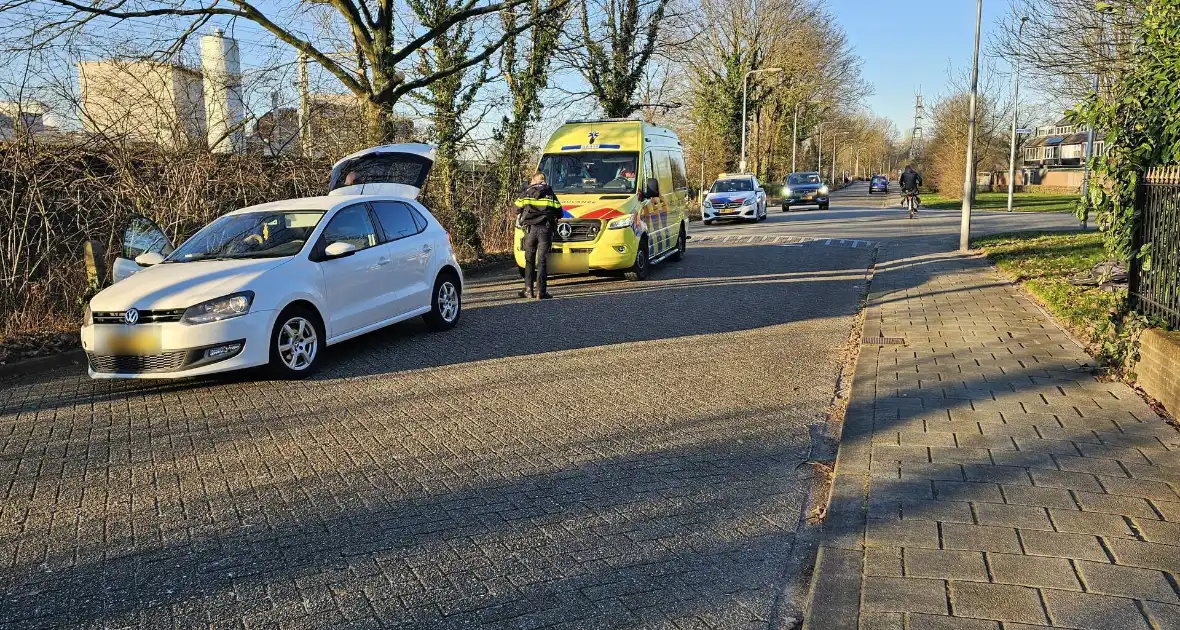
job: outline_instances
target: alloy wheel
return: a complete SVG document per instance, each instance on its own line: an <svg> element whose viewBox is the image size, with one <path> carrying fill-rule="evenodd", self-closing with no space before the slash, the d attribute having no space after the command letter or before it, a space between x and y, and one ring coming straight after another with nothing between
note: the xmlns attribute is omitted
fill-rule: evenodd
<svg viewBox="0 0 1180 630"><path fill-rule="evenodd" d="M441 283L438 291L437 300L439 313L443 320L449 323L454 321L458 315L460 308L460 301L459 294L455 286L451 281L448 280Z"/></svg>
<svg viewBox="0 0 1180 630"><path fill-rule="evenodd" d="M295 371L301 371L307 369L313 362L318 350L318 337L315 325L304 317L296 316L288 320L282 327L277 338L277 348L280 358L286 367Z"/></svg>

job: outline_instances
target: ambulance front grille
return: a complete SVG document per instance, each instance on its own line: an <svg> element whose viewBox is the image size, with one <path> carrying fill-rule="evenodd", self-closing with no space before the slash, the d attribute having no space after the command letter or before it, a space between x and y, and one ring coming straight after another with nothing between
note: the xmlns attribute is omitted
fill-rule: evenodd
<svg viewBox="0 0 1180 630"><path fill-rule="evenodd" d="M573 220L560 223L554 239L559 242L586 242L595 241L602 228L602 222L598 220ZM570 229L567 235L563 235L564 230L562 225L568 225Z"/></svg>

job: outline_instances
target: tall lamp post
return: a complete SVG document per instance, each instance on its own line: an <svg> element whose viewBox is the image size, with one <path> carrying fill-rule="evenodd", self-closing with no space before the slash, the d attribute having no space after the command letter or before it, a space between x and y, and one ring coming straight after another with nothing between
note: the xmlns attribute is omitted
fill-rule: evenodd
<svg viewBox="0 0 1180 630"><path fill-rule="evenodd" d="M1007 212L1013 212L1014 183L1018 116L1019 100L1020 69L1018 63L1013 67L1013 109L1010 148L1010 163L1008 181ZM1022 32L1025 24L1028 20L1028 16L1022 16L1018 30L1017 45L1017 62L1021 45Z"/></svg>
<svg viewBox="0 0 1180 630"><path fill-rule="evenodd" d="M835 184L835 175L837 156L837 138L841 136L847 136L848 132L839 132L833 134L833 144L831 174L830 181Z"/></svg>
<svg viewBox="0 0 1180 630"><path fill-rule="evenodd" d="M969 106L969 120L965 167L965 178L963 186L963 196L961 210L960 251L969 251L970 241L970 227L973 204L972 193L974 189L975 167L974 160L978 89L978 67L982 14L983 0L977 0L977 13Z"/></svg>
<svg viewBox="0 0 1180 630"><path fill-rule="evenodd" d="M1087 136L1086 152L1081 193L1083 212L1081 219L1081 226L1084 230L1088 225L1089 212L1089 196L1088 192L1091 166L1095 139L1094 125L1089 125ZM1106 45L1106 15L1113 11L1113 6L1108 2L1098 2L1097 6L1100 22L1100 28L1098 44L1100 55L1104 54ZM1094 92L1097 97L1100 92L1100 86L1101 68L1096 68L1093 86Z"/></svg>
<svg viewBox="0 0 1180 630"><path fill-rule="evenodd" d="M797 172L796 152L797 154L798 134L799 106L804 103L811 104L813 102L809 100L795 103L794 112L793 141L792 146L792 172Z"/></svg>
<svg viewBox="0 0 1180 630"><path fill-rule="evenodd" d="M817 167L816 171L822 176L822 130L824 125L829 124L829 121L822 121L817 126L817 140L816 144L817 152Z"/></svg>
<svg viewBox="0 0 1180 630"><path fill-rule="evenodd" d="M745 172L747 167L746 155L747 115L747 102L748 80L751 75L759 73L774 72L782 72L782 68L775 67L748 71L743 78L743 103L742 118L741 155L739 167L739 171Z"/></svg>

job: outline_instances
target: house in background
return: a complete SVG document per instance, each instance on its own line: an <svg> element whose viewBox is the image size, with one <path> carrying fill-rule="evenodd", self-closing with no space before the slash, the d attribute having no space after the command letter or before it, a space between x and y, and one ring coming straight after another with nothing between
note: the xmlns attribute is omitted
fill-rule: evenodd
<svg viewBox="0 0 1180 630"><path fill-rule="evenodd" d="M1080 188L1084 174L1089 133L1086 127L1072 124L1065 118L1052 125L1037 127L1032 137L1025 142L1022 148L1021 183L1073 189ZM1094 135L1093 156L1102 156L1105 152L1105 134L1097 130Z"/></svg>

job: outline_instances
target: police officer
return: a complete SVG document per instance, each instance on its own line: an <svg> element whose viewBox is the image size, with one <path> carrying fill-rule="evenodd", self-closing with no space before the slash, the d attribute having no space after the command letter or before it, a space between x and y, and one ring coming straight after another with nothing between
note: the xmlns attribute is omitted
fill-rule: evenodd
<svg viewBox="0 0 1180 630"><path fill-rule="evenodd" d="M526 233L523 246L525 257L525 288L518 293L519 298L532 297L549 300L552 296L547 292L547 260L557 222L561 215L561 206L551 187L547 183L543 173L537 171L530 179L529 185L515 202L519 215L518 220ZM534 293L534 271L536 276L537 293Z"/></svg>

